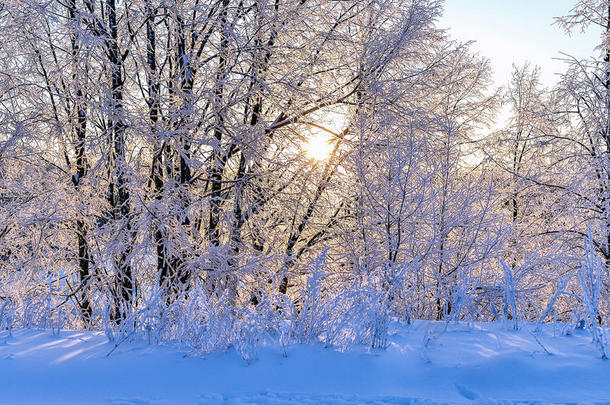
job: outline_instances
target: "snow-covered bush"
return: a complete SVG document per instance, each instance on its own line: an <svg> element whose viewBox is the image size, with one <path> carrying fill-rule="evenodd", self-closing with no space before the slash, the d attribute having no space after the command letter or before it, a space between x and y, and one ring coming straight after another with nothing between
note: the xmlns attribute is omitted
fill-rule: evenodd
<svg viewBox="0 0 610 405"><path fill-rule="evenodd" d="M2 297L4 298L0 300L0 331L7 330L9 335L12 333L13 322L14 318L14 307L10 299Z"/></svg>
<svg viewBox="0 0 610 405"><path fill-rule="evenodd" d="M328 295L329 288L325 288L326 276L324 269L326 263L328 248L316 257L307 280L306 285L301 292L301 300L299 308L291 308L293 327L293 333L300 341L309 342L316 340L323 334L327 327L330 315L329 310L334 309L329 307L323 294Z"/></svg>
<svg viewBox="0 0 610 405"><path fill-rule="evenodd" d="M601 354L602 358L607 359L607 340L605 330L599 310L600 299L602 284L602 277L605 267L601 260L595 253L591 236L589 231L589 237L586 237L584 245L585 253L584 261L581 266L578 272L582 294L582 299L586 321L586 325L592 336L593 342L596 346Z"/></svg>
<svg viewBox="0 0 610 405"><path fill-rule="evenodd" d="M516 289L512 271L504 262L505 261L501 260L501 265L503 269L504 273L504 304L503 308L504 318L511 320L511 325L514 330L518 330L518 314L516 302L515 293Z"/></svg>

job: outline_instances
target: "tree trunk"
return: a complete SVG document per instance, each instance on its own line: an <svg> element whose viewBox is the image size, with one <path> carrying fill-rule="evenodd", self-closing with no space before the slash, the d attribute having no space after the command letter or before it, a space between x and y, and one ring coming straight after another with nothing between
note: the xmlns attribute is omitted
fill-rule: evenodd
<svg viewBox="0 0 610 405"><path fill-rule="evenodd" d="M72 77L72 81L76 89L74 107L76 114L75 132L76 136L75 150L76 160L76 172L72 177L72 183L78 195L77 198L81 198L79 191L83 180L87 174L86 144L87 108L81 81L83 79L79 71L78 62L80 51L78 40L77 26L78 22L76 0L70 0L67 5L70 21L72 25L71 34ZM90 256L87 238L87 228L84 220L79 218L76 222L76 234L78 250L79 284L79 292L78 301L82 318L86 326L91 324L92 310L89 299L90 267Z"/></svg>
<svg viewBox="0 0 610 405"><path fill-rule="evenodd" d="M129 193L126 169L125 144L125 126L123 122L123 78L122 73L123 63L122 56L119 51L118 38L117 13L115 0L106 0L106 10L108 18L108 28L110 35L106 42L111 83L110 93L111 91L110 109L108 121L108 129L110 137L110 143L109 164L110 174L108 198L112 211L113 220L120 226L118 234L119 244L119 251L115 259L115 267L116 271L111 319L119 325L130 313L133 299L133 280L130 260L132 241L130 198Z"/></svg>

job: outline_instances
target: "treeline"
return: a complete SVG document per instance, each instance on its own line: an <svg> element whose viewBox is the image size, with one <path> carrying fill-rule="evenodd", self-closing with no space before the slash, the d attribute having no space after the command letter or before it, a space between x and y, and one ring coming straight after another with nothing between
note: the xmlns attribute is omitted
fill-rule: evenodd
<svg viewBox="0 0 610 405"><path fill-rule="evenodd" d="M283 337L321 338L340 347L359 340L383 347L389 317L447 320L582 320L590 313L583 297L583 283L574 278L581 267L584 237L589 234L595 254L610 261L610 216L609 51L602 45L605 61L568 61L565 74L556 89L542 89L537 68L518 67L507 89L493 89L488 61L452 39L436 23L443 9L441 0L351 0L347 1L273 0L56 0L50 1L10 0L0 5L0 325L104 328L110 336L146 333L160 340L182 339L209 350L230 345L249 347L271 331ZM607 1L581 2L559 22L568 31L588 22L608 26ZM608 270L604 262L595 300L597 322L604 323L608 312ZM310 138L327 138L331 152L325 158L310 158ZM504 130L490 130L500 108L512 108L510 123Z"/></svg>

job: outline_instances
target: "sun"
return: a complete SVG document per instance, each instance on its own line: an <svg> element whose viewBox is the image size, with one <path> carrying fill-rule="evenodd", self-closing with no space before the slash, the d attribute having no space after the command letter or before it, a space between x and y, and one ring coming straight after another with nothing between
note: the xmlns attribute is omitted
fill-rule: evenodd
<svg viewBox="0 0 610 405"><path fill-rule="evenodd" d="M332 152L333 148L330 138L324 134L318 133L313 133L308 139L306 150L306 154L308 158L315 160L325 160L329 158Z"/></svg>

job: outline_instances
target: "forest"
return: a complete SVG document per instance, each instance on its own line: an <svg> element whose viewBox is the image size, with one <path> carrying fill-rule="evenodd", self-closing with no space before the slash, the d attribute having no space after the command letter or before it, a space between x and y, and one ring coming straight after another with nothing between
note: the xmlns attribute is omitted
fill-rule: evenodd
<svg viewBox="0 0 610 405"><path fill-rule="evenodd" d="M0 6L0 329L41 328L103 331L112 342L141 338L158 343L177 342L205 354L233 347L246 359L269 336L281 343L319 341L338 350L361 344L385 349L391 319L481 322L504 320L516 329L523 322L564 322L589 330L602 358L608 355L605 331L610 319L610 6L608 1L575 0L571 11L554 22L568 34L588 28L600 31L595 57L583 61L562 53L566 68L555 88L544 87L535 64L515 66L507 87L493 84L491 63L466 43L455 41L439 23L443 0L3 0Z"/></svg>

